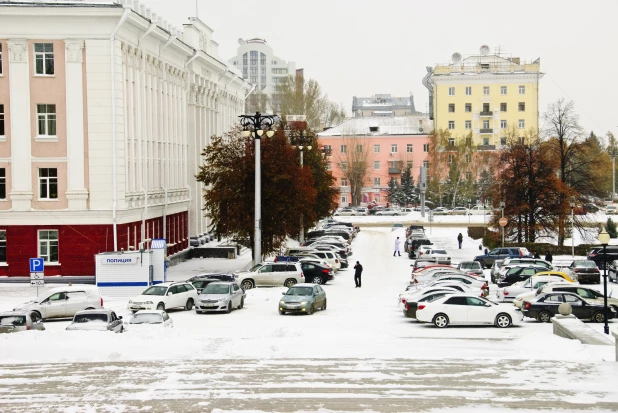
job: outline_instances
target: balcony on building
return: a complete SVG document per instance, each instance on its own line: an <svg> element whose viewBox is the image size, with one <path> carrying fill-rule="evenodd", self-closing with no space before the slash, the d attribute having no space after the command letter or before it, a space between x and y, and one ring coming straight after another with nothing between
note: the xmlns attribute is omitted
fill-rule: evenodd
<svg viewBox="0 0 618 413"><path fill-rule="evenodd" d="M493 115L493 111L481 111L480 114L481 117L492 117Z"/></svg>
<svg viewBox="0 0 618 413"><path fill-rule="evenodd" d="M496 145L490 145L480 144L477 146L477 150L482 151L495 151L496 149Z"/></svg>
<svg viewBox="0 0 618 413"><path fill-rule="evenodd" d="M481 128L480 130L480 134L489 134L493 133L493 128Z"/></svg>
<svg viewBox="0 0 618 413"><path fill-rule="evenodd" d="M401 168L395 167L389 167L388 169L388 173L391 174L401 174Z"/></svg>

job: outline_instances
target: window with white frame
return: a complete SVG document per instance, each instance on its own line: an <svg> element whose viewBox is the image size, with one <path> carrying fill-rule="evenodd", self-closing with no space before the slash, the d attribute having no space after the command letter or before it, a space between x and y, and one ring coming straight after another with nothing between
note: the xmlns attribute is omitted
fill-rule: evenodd
<svg viewBox="0 0 618 413"><path fill-rule="evenodd" d="M453 146L455 145L455 139L453 137L449 137L451 138L448 138L448 145L452 147Z"/></svg>
<svg viewBox="0 0 618 413"><path fill-rule="evenodd" d="M380 161L374 161L374 170L379 170L380 168Z"/></svg>
<svg viewBox="0 0 618 413"><path fill-rule="evenodd" d="M471 120L466 120L465 123L465 129L469 130L470 128L471 130Z"/></svg>
<svg viewBox="0 0 618 413"><path fill-rule="evenodd" d="M6 169L4 168L0 168L0 199L6 199Z"/></svg>
<svg viewBox="0 0 618 413"><path fill-rule="evenodd" d="M449 154L448 158L448 162L449 164L453 164L455 159L455 156L453 154Z"/></svg>
<svg viewBox="0 0 618 413"><path fill-rule="evenodd" d="M524 112L525 110L525 102L519 102L518 105L518 111L520 112Z"/></svg>
<svg viewBox="0 0 618 413"><path fill-rule="evenodd" d="M484 146L488 146L489 144L489 138L483 138L483 144Z"/></svg>
<svg viewBox="0 0 618 413"><path fill-rule="evenodd" d="M424 168L428 168L429 166L429 162L428 160L424 160L423 162L423 166Z"/></svg>
<svg viewBox="0 0 618 413"><path fill-rule="evenodd" d="M501 86L500 91L502 96L503 95L507 95L507 86Z"/></svg>
<svg viewBox="0 0 618 413"><path fill-rule="evenodd" d="M38 256L48 263L58 263L58 230L38 230L38 246L39 252Z"/></svg>
<svg viewBox="0 0 618 413"><path fill-rule="evenodd" d="M507 143L507 138L505 137L501 137L500 140L500 144L502 145L506 145Z"/></svg>
<svg viewBox="0 0 618 413"><path fill-rule="evenodd" d="M451 130L455 129L455 121L448 121L448 129Z"/></svg>
<svg viewBox="0 0 618 413"><path fill-rule="evenodd" d="M455 112L455 104L449 104L448 107L448 112L453 113Z"/></svg>
<svg viewBox="0 0 618 413"><path fill-rule="evenodd" d="M507 127L507 122L506 120L502 120L501 119L500 124L501 129L506 129Z"/></svg>
<svg viewBox="0 0 618 413"><path fill-rule="evenodd" d="M57 168L39 168L39 199L58 199L58 187Z"/></svg>
<svg viewBox="0 0 618 413"><path fill-rule="evenodd" d="M525 120L521 119L519 120L518 121L518 128L520 129L524 129L525 127Z"/></svg>
<svg viewBox="0 0 618 413"><path fill-rule="evenodd" d="M490 90L489 86L484 86L483 89L483 95L488 95L490 94Z"/></svg>
<svg viewBox="0 0 618 413"><path fill-rule="evenodd" d="M391 153L397 153L398 151L398 149L397 144L391 144Z"/></svg>
<svg viewBox="0 0 618 413"><path fill-rule="evenodd" d="M37 120L38 118L37 127L37 134L40 136L56 136L56 104L37 104Z"/></svg>
<svg viewBox="0 0 618 413"><path fill-rule="evenodd" d="M0 230L0 262L5 263L6 263L6 230Z"/></svg>
<svg viewBox="0 0 618 413"><path fill-rule="evenodd" d="M356 152L358 153L362 153L363 151L363 145L356 145Z"/></svg>
<svg viewBox="0 0 618 413"><path fill-rule="evenodd" d="M4 111L4 105L2 104L0 104L0 136L4 136L5 134L5 130Z"/></svg>
<svg viewBox="0 0 618 413"><path fill-rule="evenodd" d="M454 96L455 94L455 87L449 87L448 90L448 95L450 96Z"/></svg>
<svg viewBox="0 0 618 413"><path fill-rule="evenodd" d="M407 144L406 147L406 152L408 153L412 153L413 151L413 144Z"/></svg>
<svg viewBox="0 0 618 413"><path fill-rule="evenodd" d="M408 169L412 169L413 167L413 161L408 161L406 162L406 166Z"/></svg>
<svg viewBox="0 0 618 413"><path fill-rule="evenodd" d="M341 145L340 148L340 152L343 154L347 153L347 145Z"/></svg>
<svg viewBox="0 0 618 413"><path fill-rule="evenodd" d="M391 178L391 182L392 182L396 185L398 185L398 179L396 178Z"/></svg>
<svg viewBox="0 0 618 413"><path fill-rule="evenodd" d="M518 137L518 142L520 145L524 145L525 144L525 140L524 137Z"/></svg>
<svg viewBox="0 0 618 413"><path fill-rule="evenodd" d="M341 170L347 170L347 162L343 162L340 164Z"/></svg>
<svg viewBox="0 0 618 413"><path fill-rule="evenodd" d="M348 186L348 182L347 178L341 178L341 186Z"/></svg>
<svg viewBox="0 0 618 413"><path fill-rule="evenodd" d="M54 58L53 43L34 43L35 67L35 73L38 75L54 75Z"/></svg>
<svg viewBox="0 0 618 413"><path fill-rule="evenodd" d="M468 85L465 89L465 95L469 95L468 96L472 95L472 88L469 86Z"/></svg>
<svg viewBox="0 0 618 413"><path fill-rule="evenodd" d="M519 94L521 95L525 95L525 85L520 85L519 88Z"/></svg>
<svg viewBox="0 0 618 413"><path fill-rule="evenodd" d="M331 163L327 163L327 170L330 171L332 170L332 165Z"/></svg>
<svg viewBox="0 0 618 413"><path fill-rule="evenodd" d="M347 206L348 202L348 195L346 194L342 194L341 197L341 205L343 206Z"/></svg>
<svg viewBox="0 0 618 413"><path fill-rule="evenodd" d="M483 129L489 129L490 125L489 127L489 120L483 120Z"/></svg>
<svg viewBox="0 0 618 413"><path fill-rule="evenodd" d="M423 152L427 153L428 151L429 153L429 144L423 144Z"/></svg>
<svg viewBox="0 0 618 413"><path fill-rule="evenodd" d="M374 153L380 153L380 145L378 144L374 144Z"/></svg>
<svg viewBox="0 0 618 413"><path fill-rule="evenodd" d="M374 186L380 186L380 177L374 177Z"/></svg>
<svg viewBox="0 0 618 413"><path fill-rule="evenodd" d="M470 163L471 161L471 155L468 153L465 154L465 159L466 163Z"/></svg>
<svg viewBox="0 0 618 413"><path fill-rule="evenodd" d="M466 103L465 106L465 112L471 112L472 110L472 105L470 103Z"/></svg>

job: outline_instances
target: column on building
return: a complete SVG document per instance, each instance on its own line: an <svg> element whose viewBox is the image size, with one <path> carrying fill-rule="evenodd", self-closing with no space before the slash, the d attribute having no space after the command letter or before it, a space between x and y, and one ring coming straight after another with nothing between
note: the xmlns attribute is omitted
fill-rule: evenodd
<svg viewBox="0 0 618 413"><path fill-rule="evenodd" d="M32 138L31 131L30 88L30 75L28 59L28 42L24 39L9 39L7 43L9 54L9 84L11 124L11 175L12 179L10 195L13 211L30 211L31 203L33 197L31 167L31 142Z"/></svg>
<svg viewBox="0 0 618 413"><path fill-rule="evenodd" d="M84 40L72 40L65 40L66 78L66 108L67 130L67 186L66 195L69 210L85 210L87 207L88 191L85 186L85 165L84 152L85 148L84 125L83 67L83 58Z"/></svg>

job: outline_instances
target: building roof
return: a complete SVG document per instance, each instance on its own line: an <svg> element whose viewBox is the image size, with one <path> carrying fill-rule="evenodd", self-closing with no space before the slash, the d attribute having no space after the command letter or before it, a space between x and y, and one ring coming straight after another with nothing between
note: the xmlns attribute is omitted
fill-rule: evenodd
<svg viewBox="0 0 618 413"><path fill-rule="evenodd" d="M416 113L413 95L405 97L394 97L390 94L377 94L370 97L353 97L353 112L361 110L372 110L397 109L410 109L411 113Z"/></svg>
<svg viewBox="0 0 618 413"><path fill-rule="evenodd" d="M432 129L432 123L429 119L422 116L401 116L399 117L361 117L351 118L334 127L322 132L317 135L321 137L353 135L383 136L381 135L427 135Z"/></svg>

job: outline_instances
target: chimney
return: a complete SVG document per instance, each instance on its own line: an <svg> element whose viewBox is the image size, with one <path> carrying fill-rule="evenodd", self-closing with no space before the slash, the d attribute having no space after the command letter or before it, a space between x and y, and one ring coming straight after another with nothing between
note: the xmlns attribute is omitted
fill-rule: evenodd
<svg viewBox="0 0 618 413"><path fill-rule="evenodd" d="M515 64L519 65L520 63L520 58L518 57L515 57L511 58L511 61Z"/></svg>

